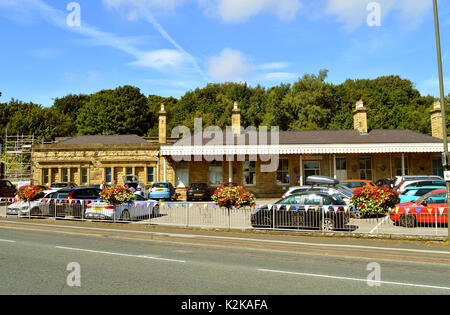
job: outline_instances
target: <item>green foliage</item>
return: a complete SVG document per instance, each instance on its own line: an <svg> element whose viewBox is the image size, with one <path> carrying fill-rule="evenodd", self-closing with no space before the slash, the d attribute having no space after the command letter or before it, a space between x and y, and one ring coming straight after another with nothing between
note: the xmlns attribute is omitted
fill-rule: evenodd
<svg viewBox="0 0 450 315"><path fill-rule="evenodd" d="M107 134L132 134L143 135L149 130L149 113L147 103L147 98L142 94L138 88L129 86L118 87L114 90L103 90L92 95L86 105L79 109L76 122L78 133L84 135Z"/></svg>

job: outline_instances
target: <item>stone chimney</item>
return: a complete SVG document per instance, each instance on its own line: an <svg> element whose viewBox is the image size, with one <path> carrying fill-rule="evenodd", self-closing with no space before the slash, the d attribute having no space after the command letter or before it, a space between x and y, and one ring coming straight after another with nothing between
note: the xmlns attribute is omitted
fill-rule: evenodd
<svg viewBox="0 0 450 315"><path fill-rule="evenodd" d="M166 144L167 142L167 113L165 110L165 105L163 104L161 104L161 109L158 114L159 118L159 143L162 144Z"/></svg>
<svg viewBox="0 0 450 315"><path fill-rule="evenodd" d="M233 134L240 134L241 132L241 111L238 106L238 102L234 102L234 106L232 112L232 126Z"/></svg>
<svg viewBox="0 0 450 315"><path fill-rule="evenodd" d="M431 118L432 136L436 138L443 139L443 129L442 118L441 105L440 101L438 101L433 104L433 108L430 112L431 116Z"/></svg>
<svg viewBox="0 0 450 315"><path fill-rule="evenodd" d="M359 131L361 133L367 133L368 131L367 114L367 110L364 106L364 104L362 100L361 100L356 103L356 107L354 111L353 110L354 125L354 129Z"/></svg>

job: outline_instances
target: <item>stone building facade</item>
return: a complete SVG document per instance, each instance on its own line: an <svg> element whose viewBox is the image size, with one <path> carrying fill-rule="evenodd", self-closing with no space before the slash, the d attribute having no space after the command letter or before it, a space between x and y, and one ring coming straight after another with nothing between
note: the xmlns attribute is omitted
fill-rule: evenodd
<svg viewBox="0 0 450 315"><path fill-rule="evenodd" d="M138 175L141 182L148 185L158 181L166 180L173 181L174 177L172 165L167 165L159 155L160 145L157 140L148 140L132 135L126 136L78 136L53 144L34 145L32 149L32 182L44 185L49 185L55 182L71 182L79 186L85 186L98 185L104 182L112 184L123 184L123 176L131 174Z"/></svg>
<svg viewBox="0 0 450 315"><path fill-rule="evenodd" d="M241 126L241 112L236 102L232 112L232 126L220 135L205 132L181 139L167 138L167 113L162 105L159 115L159 135L157 139L145 139L134 135L122 136L76 136L54 144L34 145L32 149L32 174L34 183L47 185L53 182L73 182L80 186L98 185L103 182L123 184L122 175L137 174L142 182L147 185L160 181L170 181L175 187L183 200L188 184L201 182L207 183L213 190L224 182L237 182L259 197L279 197L290 187L304 184L309 175L323 175L341 179L366 179L375 182L380 179L410 174L431 174L442 175L441 154L443 147L442 123L440 119L440 104L436 103L431 111L433 136L422 134L408 130L368 130L367 110L361 100L356 104L354 112L354 130L296 131L262 134Z"/></svg>

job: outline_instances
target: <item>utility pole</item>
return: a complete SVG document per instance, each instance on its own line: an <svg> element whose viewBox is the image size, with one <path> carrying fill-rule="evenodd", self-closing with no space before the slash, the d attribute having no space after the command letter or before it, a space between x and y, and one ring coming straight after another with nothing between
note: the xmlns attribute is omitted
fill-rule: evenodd
<svg viewBox="0 0 450 315"><path fill-rule="evenodd" d="M444 166L444 171L450 171L449 161L448 140L447 134L446 113L444 86L442 64L442 62L440 36L439 24L438 7L437 0L433 0L434 14L435 27L436 37L436 43L438 63L440 94L441 110L443 129L443 139L445 159L446 162ZM447 213L448 237L450 240L450 226L448 218L450 214L450 181L446 181L447 193Z"/></svg>

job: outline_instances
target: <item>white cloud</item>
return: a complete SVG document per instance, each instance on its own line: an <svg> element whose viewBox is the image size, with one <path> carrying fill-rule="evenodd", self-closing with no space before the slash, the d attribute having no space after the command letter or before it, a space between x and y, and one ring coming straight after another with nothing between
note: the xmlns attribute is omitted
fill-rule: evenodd
<svg viewBox="0 0 450 315"><path fill-rule="evenodd" d="M353 30L359 27L366 22L367 16L371 13L367 9L368 3L375 2L379 4L381 8L381 18L383 19L393 12L399 13L402 18L409 23L410 26L421 22L424 17L428 12L428 10L432 5L432 1L422 0L326 0L325 14L335 15L340 22L344 23L347 29Z"/></svg>
<svg viewBox="0 0 450 315"><path fill-rule="evenodd" d="M211 0L199 0L200 5L203 6L206 13L212 15L218 15L223 21L233 23L240 23L245 22L252 17L263 13L275 15L277 17L282 20L288 21L294 19L298 11L302 7L300 0Z"/></svg>
<svg viewBox="0 0 450 315"><path fill-rule="evenodd" d="M218 56L214 56L209 59L207 63L207 70L210 77L221 82L230 81L239 82L248 81L260 83L261 81L270 82L287 80L291 80L297 78L297 75L289 72L273 71L285 68L289 65L285 62L273 62L258 64L252 63L249 57L248 57L240 51L228 48L224 48Z"/></svg>
<svg viewBox="0 0 450 315"><path fill-rule="evenodd" d="M248 62L246 57L240 51L226 48L217 56L211 57L208 62L207 69L208 67L208 73L213 79L217 79L221 81L226 81L243 80L252 70L252 66Z"/></svg>
<svg viewBox="0 0 450 315"><path fill-rule="evenodd" d="M137 19L140 15L145 15L148 10L163 12L173 12L179 7L184 4L185 0L102 0L103 4L110 9L120 9L127 8L126 12L129 19L132 20Z"/></svg>
<svg viewBox="0 0 450 315"><path fill-rule="evenodd" d="M131 63L130 64L135 66L151 68L161 71L172 70L177 70L184 66L188 64L189 60L187 60L186 55L182 54L178 50L162 49L142 53L138 56L138 60Z"/></svg>

